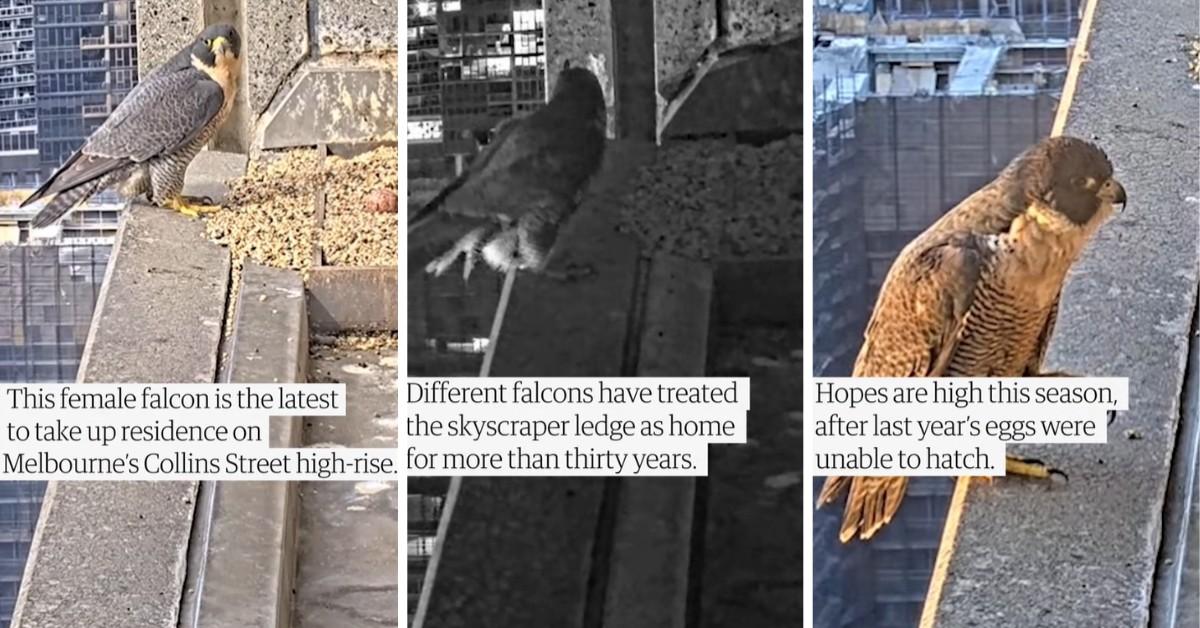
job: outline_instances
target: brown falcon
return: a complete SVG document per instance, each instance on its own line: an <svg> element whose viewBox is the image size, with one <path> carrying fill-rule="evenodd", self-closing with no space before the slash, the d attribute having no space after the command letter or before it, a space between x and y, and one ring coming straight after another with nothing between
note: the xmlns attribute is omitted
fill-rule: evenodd
<svg viewBox="0 0 1200 628"><path fill-rule="evenodd" d="M964 200L912 241L898 255L882 286L852 373L857 377L986 377L1069 376L1064 373L1042 372L1042 364L1055 323L1061 291L1068 271L1095 232L1126 199L1125 190L1114 177L1112 165L1103 151L1089 142L1070 137L1054 137L1038 143L1013 160L994 180ZM849 489L840 535L841 542L870 538L893 518L906 492L907 477L828 477L818 499L819 507L832 502ZM1057 471L1040 463L1008 456L1005 467L1010 474L1046 478Z"/></svg>

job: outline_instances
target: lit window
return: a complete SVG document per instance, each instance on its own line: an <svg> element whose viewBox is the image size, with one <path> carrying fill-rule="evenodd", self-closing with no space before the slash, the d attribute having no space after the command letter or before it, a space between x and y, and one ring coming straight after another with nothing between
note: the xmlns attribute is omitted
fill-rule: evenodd
<svg viewBox="0 0 1200 628"><path fill-rule="evenodd" d="M436 3L430 0L418 0L414 3L415 17L430 17L436 15Z"/></svg>
<svg viewBox="0 0 1200 628"><path fill-rule="evenodd" d="M439 119L429 119L425 120L407 120L407 141L425 142L440 141L442 137L442 121Z"/></svg>
<svg viewBox="0 0 1200 628"><path fill-rule="evenodd" d="M461 10L461 0L447 0L442 3L442 10L445 12L456 12Z"/></svg>
<svg viewBox="0 0 1200 628"><path fill-rule="evenodd" d="M542 27L544 20L544 9L537 9L535 10L518 10L513 12L513 29L519 31L535 30Z"/></svg>

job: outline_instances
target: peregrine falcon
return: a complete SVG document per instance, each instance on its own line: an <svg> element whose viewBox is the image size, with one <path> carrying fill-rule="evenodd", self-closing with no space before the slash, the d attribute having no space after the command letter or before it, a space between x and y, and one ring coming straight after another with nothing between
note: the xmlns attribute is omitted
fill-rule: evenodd
<svg viewBox="0 0 1200 628"><path fill-rule="evenodd" d="M881 289L852 375L859 377L1061 377L1070 375L1042 371L1042 364L1055 323L1061 291L1069 269L1095 232L1127 198L1124 188L1113 176L1113 167L1103 151L1091 143L1071 137L1052 137L1035 145L1016 158L997 178L961 202L905 247L894 262ZM906 477L828 477L818 499L819 506L827 505L849 490L840 533L840 541L868 540L894 517L907 488ZM1010 474L1044 478L1058 472L1037 461L1008 457L1005 467Z"/></svg>
<svg viewBox="0 0 1200 628"><path fill-rule="evenodd" d="M194 217L210 208L190 204L180 195L188 165L230 114L236 94L241 52L240 35L231 25L216 25L206 28L194 41L161 66L150 73L127 95L109 117L65 163L28 198L22 203L22 208L50 194L55 195L32 220L31 226L38 229L52 224L80 203L110 186L119 185L123 194L130 198L141 196L153 204L170 208Z"/></svg>
<svg viewBox="0 0 1200 628"><path fill-rule="evenodd" d="M560 74L552 97L547 106L525 117L506 120L499 125L469 168L408 219L409 266L424 264L427 272L440 276L463 254L463 277L467 280L479 257L501 273L514 268L543 272L561 227L577 207L583 189L601 165L605 144L606 106L600 81L587 69L567 65ZM425 264L428 256L440 253L437 257Z"/></svg>

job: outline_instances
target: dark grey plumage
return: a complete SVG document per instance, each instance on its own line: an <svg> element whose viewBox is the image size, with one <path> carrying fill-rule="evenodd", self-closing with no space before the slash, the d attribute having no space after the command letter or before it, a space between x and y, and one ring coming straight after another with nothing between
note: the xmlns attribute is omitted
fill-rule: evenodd
<svg viewBox="0 0 1200 628"><path fill-rule="evenodd" d="M144 196L149 202L192 214L199 210L179 198L188 165L228 116L236 93L241 41L236 29L226 24L206 28L194 42L145 77L126 97L111 115L65 163L37 190L23 202L22 207L51 194L55 195L34 218L31 224L36 228L48 226L95 193L119 183L126 197Z"/></svg>
<svg viewBox="0 0 1200 628"><path fill-rule="evenodd" d="M559 75L555 91L547 106L526 117L506 120L493 131L492 137L468 169L408 219L409 266L424 266L427 271L439 276L455 262L460 254L464 255L464 277L468 277L478 256L501 273L514 268L542 271L555 245L560 228L575 210L586 184L600 167L603 157L607 117L603 91L597 78L587 69L566 67Z"/></svg>

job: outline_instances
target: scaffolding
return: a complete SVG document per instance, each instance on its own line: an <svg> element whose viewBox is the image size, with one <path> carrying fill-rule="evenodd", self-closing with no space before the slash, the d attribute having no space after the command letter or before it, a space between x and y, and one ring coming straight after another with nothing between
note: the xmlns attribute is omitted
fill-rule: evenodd
<svg viewBox="0 0 1200 628"><path fill-rule="evenodd" d="M1083 0L875 0L875 10L890 20L895 19L949 18L954 19L982 18L1015 20L1028 38L1070 38L1078 29L1083 4Z"/></svg>

